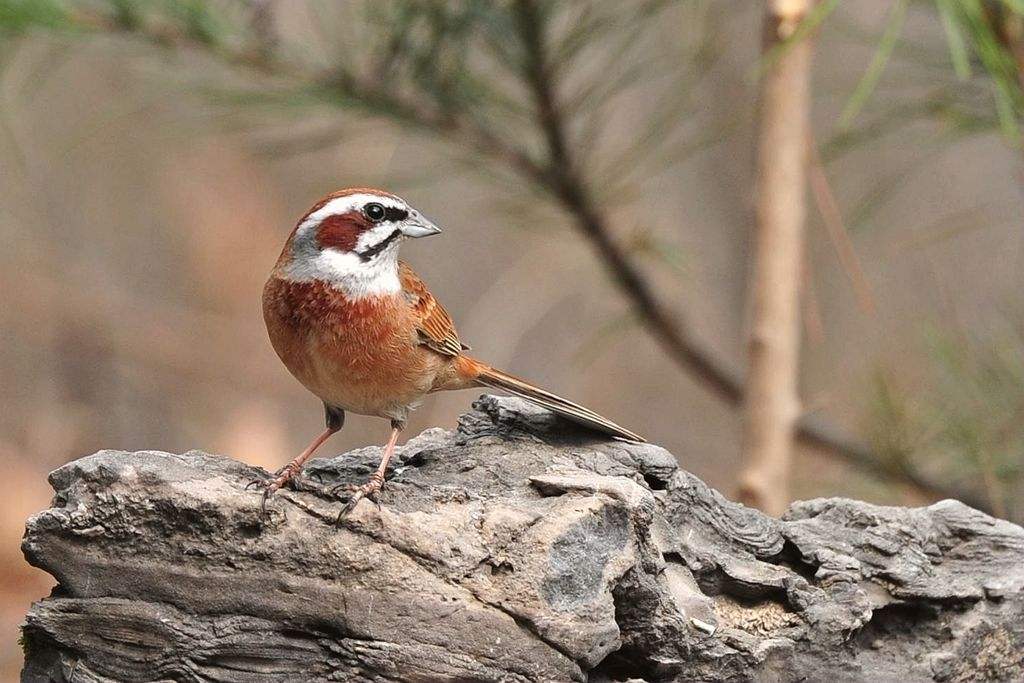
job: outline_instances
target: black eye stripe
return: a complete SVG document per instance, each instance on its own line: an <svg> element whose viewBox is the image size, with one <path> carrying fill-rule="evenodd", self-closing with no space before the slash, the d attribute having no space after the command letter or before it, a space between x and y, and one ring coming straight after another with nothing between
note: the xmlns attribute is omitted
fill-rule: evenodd
<svg viewBox="0 0 1024 683"><path fill-rule="evenodd" d="M366 204L363 208L363 214L372 221L376 223L387 221L392 222L403 221L408 217L409 213L407 210L399 208L386 206L377 202L373 202Z"/></svg>
<svg viewBox="0 0 1024 683"><path fill-rule="evenodd" d="M392 207L385 207L385 219L389 221L400 221L405 220L408 216L408 211L403 209Z"/></svg>

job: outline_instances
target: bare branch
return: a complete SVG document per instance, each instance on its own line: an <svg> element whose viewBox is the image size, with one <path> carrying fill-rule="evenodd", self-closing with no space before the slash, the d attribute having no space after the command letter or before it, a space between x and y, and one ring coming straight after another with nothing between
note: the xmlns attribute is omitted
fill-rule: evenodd
<svg viewBox="0 0 1024 683"><path fill-rule="evenodd" d="M539 124L544 132L548 147L550 170L546 175L549 190L573 218L577 229L592 244L620 290L635 306L640 317L667 354L722 399L733 404L739 403L742 394L741 381L695 341L656 297L645 278L614 239L604 216L598 210L587 185L576 165L567 142L564 122L555 103L555 87L551 69L548 64L540 20L534 0L519 0L516 5L521 35L529 56L526 73L536 105Z"/></svg>
<svg viewBox="0 0 1024 683"><path fill-rule="evenodd" d="M789 502L789 486L795 426L801 410L798 392L800 338L800 283L804 262L804 240L806 213L807 157L806 149L810 127L810 76L813 42L805 37L782 52L762 71L757 173L757 218L753 238L753 267L749 296L752 318L748 341L748 374L743 406L743 469L739 476L738 499L773 515L782 514ZM778 46L786 44L811 8L810 0L766 1L764 55L773 54Z"/></svg>

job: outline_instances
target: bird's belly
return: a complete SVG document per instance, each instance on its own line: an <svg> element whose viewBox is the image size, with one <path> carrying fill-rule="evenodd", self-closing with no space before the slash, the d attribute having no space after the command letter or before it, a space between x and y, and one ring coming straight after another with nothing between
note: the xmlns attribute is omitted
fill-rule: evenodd
<svg viewBox="0 0 1024 683"><path fill-rule="evenodd" d="M414 345L402 350L390 349L385 352L313 340L307 355L307 361L293 370L293 374L312 392L330 405L360 414L399 418L418 405L429 390L437 371L435 363L430 362L439 358Z"/></svg>
<svg viewBox="0 0 1024 683"><path fill-rule="evenodd" d="M438 373L447 362L445 358L419 345L414 325L397 302L380 301L373 308L326 306L316 309L299 307L282 295L265 302L265 315L269 336L275 350L291 373L309 390L329 405L356 413L404 420L408 410L416 406L431 388Z"/></svg>

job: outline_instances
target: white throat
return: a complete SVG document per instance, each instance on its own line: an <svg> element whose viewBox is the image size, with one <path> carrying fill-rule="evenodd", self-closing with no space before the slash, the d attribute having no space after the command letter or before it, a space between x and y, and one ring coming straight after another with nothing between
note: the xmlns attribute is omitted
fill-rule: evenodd
<svg viewBox="0 0 1024 683"><path fill-rule="evenodd" d="M402 291L398 273L398 245L397 241L366 262L357 253L340 251L330 248L321 250L314 257L294 258L284 271L288 278L297 281L319 280L329 284L343 293L348 300L355 300L394 294Z"/></svg>

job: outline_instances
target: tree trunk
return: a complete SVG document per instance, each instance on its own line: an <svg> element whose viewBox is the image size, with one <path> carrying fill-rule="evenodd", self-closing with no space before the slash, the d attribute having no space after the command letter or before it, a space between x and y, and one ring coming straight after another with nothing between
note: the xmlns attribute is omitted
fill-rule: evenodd
<svg viewBox="0 0 1024 683"><path fill-rule="evenodd" d="M757 221L754 238L754 258L750 294L752 319L748 345L748 375L744 401L743 454L744 465L739 484L739 499L774 515L782 513L789 499L790 462L795 424L799 414L798 383L800 332L799 302L803 247L810 94L809 89L812 43L806 38L779 50L780 45L791 36L811 6L811 0L770 0L765 20L764 57L767 61L761 87L761 121L758 160Z"/></svg>
<svg viewBox="0 0 1024 683"><path fill-rule="evenodd" d="M520 400L484 397L460 421L458 432L430 429L399 448L379 505L364 500L341 522L334 486L364 481L381 455L378 447L312 461L294 487L277 492L261 515L259 491L246 490L246 482L268 474L220 455L106 451L69 463L52 473L53 506L29 519L23 546L27 559L59 580L52 594L32 606L24 624L25 683L104 683L166 681L238 683L395 682L710 681L1024 681L1024 529L949 500L916 509L878 506L842 499L795 503L780 521L727 500L676 464L676 457L656 445L605 441Z"/></svg>

